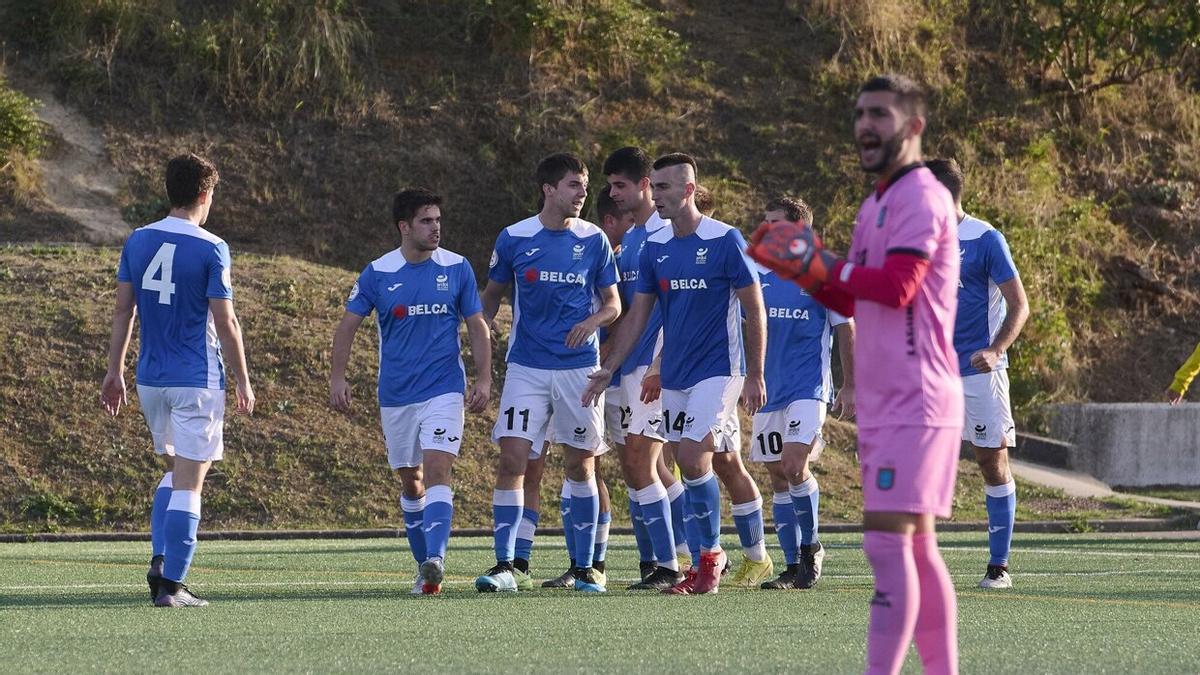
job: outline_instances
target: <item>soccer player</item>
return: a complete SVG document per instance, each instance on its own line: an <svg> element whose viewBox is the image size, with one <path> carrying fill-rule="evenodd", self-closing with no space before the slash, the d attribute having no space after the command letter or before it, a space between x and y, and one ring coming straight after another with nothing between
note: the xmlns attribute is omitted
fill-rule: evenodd
<svg viewBox="0 0 1200 675"><path fill-rule="evenodd" d="M107 372L101 386L101 403L110 415L116 416L127 399L123 370L134 318L140 309L140 346L136 377L139 401L152 437L156 455L164 456L166 470L155 492L151 515L152 557L147 579L155 607L200 607L208 604L183 584L195 552L204 478L212 462L222 459L225 400L225 367L222 355L228 356L236 385L236 413L252 414L255 402L245 358L241 328L233 308L229 249L224 240L205 230L219 176L214 164L192 153L170 160L166 168L166 190L172 208L166 218L138 229L127 239L120 259Z"/></svg>
<svg viewBox="0 0 1200 675"><path fill-rule="evenodd" d="M751 256L781 276L794 279L828 308L856 319L855 374L860 458L864 505L864 552L876 576L867 643L867 673L898 673L911 641L915 640L925 673L957 673L956 599L950 575L937 547L934 518L950 516L964 413L962 386L953 341L959 268L956 215L951 195L921 163L921 136L926 124L924 91L908 77L890 75L871 78L861 87L854 110L854 129L861 169L878 177L876 187L859 209L848 258L841 258L824 249L811 228L790 223L764 224L753 234Z"/></svg>
<svg viewBox="0 0 1200 675"><path fill-rule="evenodd" d="M853 417L853 322L825 308L799 286L777 276L766 267L758 267L767 317L767 341L764 371L768 396L765 406L754 416L749 460L765 463L772 482L774 523L787 566L778 578L761 583L762 589L809 589L819 579L825 554L818 538L819 485L808 464L818 458L824 444L821 433L828 406L833 397L831 354L835 332L844 382L834 402L834 414L844 418ZM779 197L767 202L763 222L772 223L784 221L812 226L812 210L804 201L789 197Z"/></svg>
<svg viewBox="0 0 1200 675"><path fill-rule="evenodd" d="M926 163L927 167L952 196L957 215L960 256L960 275L954 341L964 393L965 421L961 439L970 443L984 479L990 555L985 575L978 585L983 588L1011 588L1012 582L1008 569L1016 506L1016 485L1010 472L1007 448L1015 444L1015 427L1010 405L1007 350L1019 334L1029 314L1027 297L1004 236L990 224L965 213L961 201L965 176L954 159L938 159Z"/></svg>
<svg viewBox="0 0 1200 675"><path fill-rule="evenodd" d="M588 171L581 159L566 153L547 156L537 166L536 179L540 194L540 212L501 231L489 267L489 281L483 292L483 312L490 323L503 297L515 286L512 329L506 358L508 366L493 436L501 449L493 505L496 564L475 580L480 592L517 591L513 568L517 531L523 508L523 479L530 452L540 451L543 438L565 445L566 474L570 482L575 589L584 592L605 592L592 570L599 506L593 454L602 444L603 410L578 405L589 376L599 367L598 329L611 323L620 313L613 251L598 227L578 217L587 195Z"/></svg>
<svg viewBox="0 0 1200 675"><path fill-rule="evenodd" d="M661 459L663 436L661 429L662 409L654 380L646 384L647 375L657 374L654 362L661 346L662 312L656 307L634 350L615 373L605 399L606 408L611 410L615 402L617 413L607 421L618 452L629 495L629 507L640 559L640 581L630 586L630 590L666 590L683 580L676 556L676 526L682 536L683 486L667 471ZM622 236L617 262L620 273L620 290L623 307L630 307L635 297L639 275L639 257L650 237L670 226L655 210L650 187L651 161L639 147L623 147L610 154L603 167L612 201L623 217L633 223ZM611 348L611 342L606 342L604 352ZM671 504L676 505L674 518Z"/></svg>
<svg viewBox="0 0 1200 675"><path fill-rule="evenodd" d="M475 414L484 410L491 396L491 349L489 327L484 321L474 274L466 259L441 247L442 197L422 187L399 191L393 199L392 214L402 245L367 265L350 291L344 314L335 332L331 358L330 401L333 408L346 413L351 406L351 391L345 375L354 337L363 320L375 311L379 330L378 399L389 464L402 481L401 504L408 542L418 568L411 593L430 595L440 593L453 512L453 494L450 482L452 466L460 451L464 422L464 394L467 390L458 332L460 321L465 321L476 372L474 385L465 396L466 408Z"/></svg>
<svg viewBox="0 0 1200 675"><path fill-rule="evenodd" d="M720 544L720 493L715 472L719 472L733 500L735 521L748 561L770 574L770 558L766 556L762 533L761 496L739 459L740 429L736 406L740 396L748 412L756 412L766 400L762 368L765 334L762 299L755 270L744 254L745 242L736 229L700 214L695 205L696 163L684 153L672 153L655 160L650 179L658 215L672 223L649 236L640 257L637 291L627 316L614 331L614 345L584 393L583 402L590 407L600 402L613 373L624 363L642 336L656 303L660 303L663 320L662 382L663 432L668 442L678 443L678 460L683 475L700 556L685 578L666 591L677 594L716 593L727 557ZM746 333L744 349L740 316L744 308Z"/></svg>
<svg viewBox="0 0 1200 675"><path fill-rule="evenodd" d="M703 215L711 217L715 212L715 200L710 190L701 185L696 185L695 201L697 209Z"/></svg>

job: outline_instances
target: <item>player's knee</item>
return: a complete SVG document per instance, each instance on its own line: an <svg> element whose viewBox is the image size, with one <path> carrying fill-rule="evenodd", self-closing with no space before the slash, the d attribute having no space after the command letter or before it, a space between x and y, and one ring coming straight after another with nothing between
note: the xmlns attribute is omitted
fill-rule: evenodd
<svg viewBox="0 0 1200 675"><path fill-rule="evenodd" d="M977 461L985 482L991 485L1000 485L1008 482L1011 478L1006 448L992 449L976 448L975 452Z"/></svg>
<svg viewBox="0 0 1200 675"><path fill-rule="evenodd" d="M497 473L500 478L511 478L524 476L528 461L526 453L516 452L507 452L502 450L499 457L497 467Z"/></svg>

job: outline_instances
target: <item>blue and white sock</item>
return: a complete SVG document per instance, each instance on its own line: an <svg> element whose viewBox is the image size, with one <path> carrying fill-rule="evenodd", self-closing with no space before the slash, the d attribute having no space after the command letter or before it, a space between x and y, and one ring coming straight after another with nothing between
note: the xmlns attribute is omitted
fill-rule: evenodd
<svg viewBox="0 0 1200 675"><path fill-rule="evenodd" d="M165 537L164 528L167 509L172 495L173 473L168 471L163 476L154 493L150 523L152 557L163 556L165 552Z"/></svg>
<svg viewBox="0 0 1200 675"><path fill-rule="evenodd" d="M575 543L574 530L572 524L572 502L570 486L568 480L564 479L560 496L560 514L563 528L567 554L571 560L572 567L575 563Z"/></svg>
<svg viewBox="0 0 1200 675"><path fill-rule="evenodd" d="M514 559L517 531L523 510L524 494L522 489L510 490L495 489L493 493L494 545L497 562L510 562Z"/></svg>
<svg viewBox="0 0 1200 675"><path fill-rule="evenodd" d="M765 531L762 509L763 501L760 495L753 501L732 505L732 514L744 554L749 559L756 562L767 560L765 545Z"/></svg>
<svg viewBox="0 0 1200 675"><path fill-rule="evenodd" d="M676 550L676 555L689 555L688 541L684 526L686 513L685 500L685 488L681 481L676 481L665 487L670 505L671 520Z"/></svg>
<svg viewBox="0 0 1200 675"><path fill-rule="evenodd" d="M452 526L453 510L453 492L449 485L433 485L427 489L423 531L427 558L444 559Z"/></svg>
<svg viewBox="0 0 1200 675"><path fill-rule="evenodd" d="M593 553L593 567L602 567L606 557L610 527L612 516L610 511L604 511L599 513L597 523Z"/></svg>
<svg viewBox="0 0 1200 675"><path fill-rule="evenodd" d="M424 522L424 514L426 502L424 495L416 499L412 499L401 496L401 503L407 538L412 555L418 564L425 562L427 558L426 544L423 530Z"/></svg>
<svg viewBox="0 0 1200 675"><path fill-rule="evenodd" d="M655 561L653 547L641 513L637 498L637 490L627 483L629 499L629 507L630 519L634 534L640 562Z"/></svg>
<svg viewBox="0 0 1200 675"><path fill-rule="evenodd" d="M697 479L684 479L685 486L690 502L691 513L694 517L699 537L699 546L702 553L720 549L720 490L714 473L711 470Z"/></svg>
<svg viewBox="0 0 1200 675"><path fill-rule="evenodd" d="M568 480L571 493L571 518L574 537L574 558L578 567L585 568L592 567L598 520L599 504L598 484L593 474L587 481Z"/></svg>
<svg viewBox="0 0 1200 675"><path fill-rule="evenodd" d="M527 508L523 510L521 521L518 527L515 548L515 559L530 561L536 531L540 518L539 511Z"/></svg>
<svg viewBox="0 0 1200 675"><path fill-rule="evenodd" d="M800 530L801 539L800 544L805 546L814 544L819 541L818 533L819 513L819 487L815 475L798 485L789 485L789 492L792 497L796 520Z"/></svg>
<svg viewBox="0 0 1200 675"><path fill-rule="evenodd" d="M797 564L799 553L799 532L792 498L789 492L775 492L773 496L773 520L782 551L787 565Z"/></svg>
<svg viewBox="0 0 1200 675"><path fill-rule="evenodd" d="M164 522L165 553L163 577L169 580L182 583L186 576L194 555L197 542L197 533L201 512L201 496L199 492L184 490L173 490L166 512Z"/></svg>
<svg viewBox="0 0 1200 675"><path fill-rule="evenodd" d="M1011 481L1001 486L985 486L986 496L986 509L988 518L989 548L990 556L989 565L1007 566L1011 547L1017 498L1015 481Z"/></svg>
<svg viewBox="0 0 1200 675"><path fill-rule="evenodd" d="M700 561L702 533L700 524L693 512L693 497L685 485L683 526L685 533L685 541L688 553L690 555L693 567L698 567Z"/></svg>
<svg viewBox="0 0 1200 675"><path fill-rule="evenodd" d="M666 489L660 482L656 481L645 488L636 491L642 518L653 546L653 555L659 566L678 571L673 528L671 521L671 510Z"/></svg>

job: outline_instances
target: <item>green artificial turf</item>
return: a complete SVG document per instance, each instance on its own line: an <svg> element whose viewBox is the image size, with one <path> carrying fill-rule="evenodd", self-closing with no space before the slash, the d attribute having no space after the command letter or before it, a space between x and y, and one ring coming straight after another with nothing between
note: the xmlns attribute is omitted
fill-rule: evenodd
<svg viewBox="0 0 1200 675"><path fill-rule="evenodd" d="M446 588L440 597L409 597L415 565L401 540L202 541L188 582L213 604L204 609L152 609L143 580L148 547L143 543L0 544L0 648L6 672L138 671L225 672L235 671L608 672L861 672L871 580L858 535L828 535L825 575L814 590L780 592L724 588L714 597L673 597L621 591L636 573L636 554L631 537L615 537L609 556L610 593L600 596L545 590L516 594L477 594L470 581L492 561L490 539L452 539ZM1198 672L1200 655L1195 643L1200 612L1200 541L1082 535L1018 535L1013 562L1015 589L986 592L975 587L986 563L986 534L943 534L943 550L958 589L962 672ZM566 564L559 536L540 536L532 570L537 578L556 576ZM905 672L919 670L914 651Z"/></svg>

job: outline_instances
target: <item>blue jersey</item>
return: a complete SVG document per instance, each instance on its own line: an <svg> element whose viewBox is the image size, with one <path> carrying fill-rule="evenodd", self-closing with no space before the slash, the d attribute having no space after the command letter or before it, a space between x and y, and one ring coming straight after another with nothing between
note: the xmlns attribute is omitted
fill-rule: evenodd
<svg viewBox="0 0 1200 675"><path fill-rule="evenodd" d="M989 224L968 215L958 226L960 254L960 278L958 292L958 305L954 336L954 347L958 354L960 374L966 376L979 373L969 362L975 352L990 346L1006 316L1006 304L998 286L1019 276L1004 236ZM1007 368L1007 355L1003 353L995 369Z"/></svg>
<svg viewBox="0 0 1200 675"><path fill-rule="evenodd" d="M764 374L768 400L760 412L769 412L785 408L794 401L808 399L832 402L833 391L831 367L832 327L847 323L847 319L825 308L796 283L782 279L766 268L758 267L767 319L767 339Z"/></svg>
<svg viewBox="0 0 1200 675"><path fill-rule="evenodd" d="M682 390L711 377L745 375L745 362L740 307L735 291L758 282L755 270L745 253L745 241L736 229L704 216L694 232L684 237L676 237L672 227L661 228L649 237L641 254L637 289L639 293L656 294L662 312L663 324L662 386L667 389Z"/></svg>
<svg viewBox="0 0 1200 675"><path fill-rule="evenodd" d="M131 283L134 288L140 323L140 345L136 380L138 384L159 387L186 387L225 389L224 369L218 337L209 307L209 299L232 299L230 272L231 264L228 246L217 236L186 220L169 217L135 230L126 241L119 263L118 281Z"/></svg>
<svg viewBox="0 0 1200 675"><path fill-rule="evenodd" d="M378 312L379 348L378 398L381 407L403 406L425 401L440 395L465 392L465 377L459 338L459 320L481 312L481 307L474 273L463 256L438 248L429 260L419 263L408 263L399 248L370 263L360 275L347 300L346 311L365 317L373 311Z"/></svg>
<svg viewBox="0 0 1200 675"><path fill-rule="evenodd" d="M670 229L670 222L662 219L655 211L644 225L631 228L623 236L617 260L617 265L620 272L620 292L623 306L626 311L631 307L637 288L637 284L640 268L640 255L649 237L664 228ZM620 375L631 373L641 366L649 366L661 348L662 318L661 307L656 303L641 337L614 377L614 383Z"/></svg>
<svg viewBox="0 0 1200 675"><path fill-rule="evenodd" d="M513 285L513 321L506 361L532 368L560 370L597 366L599 338L594 334L577 348L566 347L566 338L572 328L595 312L599 306L599 290L616 284L616 266L612 249L600 229L591 223L577 218L564 230L550 230L543 227L538 217L533 216L506 228L498 237L490 264L489 279L499 283Z"/></svg>

